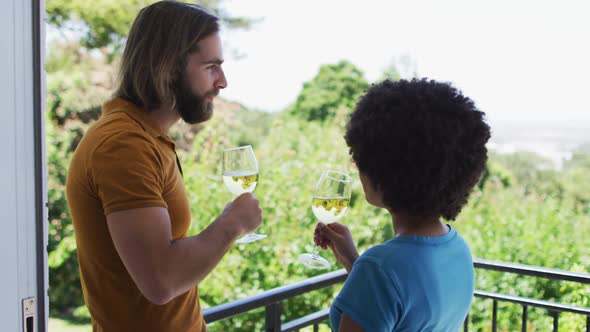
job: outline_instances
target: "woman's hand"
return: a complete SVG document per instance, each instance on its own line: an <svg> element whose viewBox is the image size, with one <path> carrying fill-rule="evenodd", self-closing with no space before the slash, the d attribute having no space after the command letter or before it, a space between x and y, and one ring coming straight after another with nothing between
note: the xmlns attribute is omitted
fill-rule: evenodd
<svg viewBox="0 0 590 332"><path fill-rule="evenodd" d="M314 234L314 243L324 249L328 247L332 250L337 261L350 273L353 264L359 256L350 232L347 226L336 222L328 224L327 225L320 222L316 226Z"/></svg>

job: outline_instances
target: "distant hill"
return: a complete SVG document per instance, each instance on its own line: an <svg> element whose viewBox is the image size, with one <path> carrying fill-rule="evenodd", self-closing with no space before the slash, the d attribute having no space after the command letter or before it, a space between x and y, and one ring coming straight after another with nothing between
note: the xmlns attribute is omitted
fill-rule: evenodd
<svg viewBox="0 0 590 332"><path fill-rule="evenodd" d="M492 137L489 144L489 148L499 153L512 153L518 151L531 151L550 159L559 167L563 161L571 158L572 152L581 149L590 144L590 123L566 124L555 122L551 123L547 122L502 121L491 122L492 130Z"/></svg>

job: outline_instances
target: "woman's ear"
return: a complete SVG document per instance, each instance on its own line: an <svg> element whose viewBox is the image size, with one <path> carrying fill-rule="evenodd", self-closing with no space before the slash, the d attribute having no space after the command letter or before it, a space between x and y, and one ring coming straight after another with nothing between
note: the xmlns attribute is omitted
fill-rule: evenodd
<svg viewBox="0 0 590 332"><path fill-rule="evenodd" d="M359 176L365 195L365 197L368 203L377 207L384 207L382 200L382 190L379 190L379 185L375 186L368 176L359 170Z"/></svg>

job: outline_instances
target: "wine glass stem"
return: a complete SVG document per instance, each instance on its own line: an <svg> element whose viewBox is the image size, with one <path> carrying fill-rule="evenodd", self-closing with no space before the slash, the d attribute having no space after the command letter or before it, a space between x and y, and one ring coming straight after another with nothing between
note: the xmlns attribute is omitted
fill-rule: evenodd
<svg viewBox="0 0 590 332"><path fill-rule="evenodd" d="M314 245L313 254L314 256L318 256L319 250L320 250L318 246L316 245Z"/></svg>

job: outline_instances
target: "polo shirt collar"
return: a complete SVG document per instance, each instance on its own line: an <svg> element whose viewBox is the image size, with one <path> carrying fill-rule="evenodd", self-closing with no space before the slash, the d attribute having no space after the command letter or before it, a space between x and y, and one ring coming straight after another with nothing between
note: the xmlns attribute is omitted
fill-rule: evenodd
<svg viewBox="0 0 590 332"><path fill-rule="evenodd" d="M160 138L174 145L172 140L167 134L163 133L154 121L148 114L148 112L132 102L122 98L115 98L103 104L103 115L106 115L118 112L123 112L130 116L134 120L147 132L155 138Z"/></svg>

